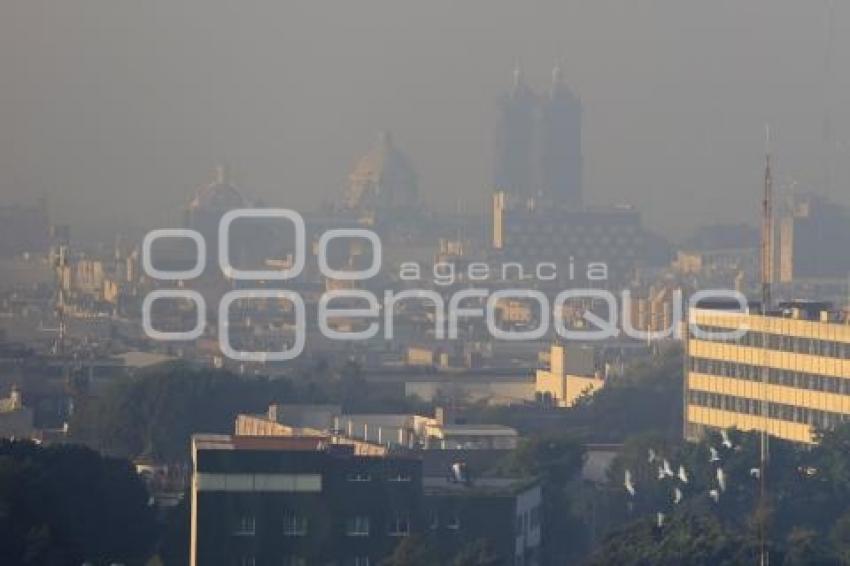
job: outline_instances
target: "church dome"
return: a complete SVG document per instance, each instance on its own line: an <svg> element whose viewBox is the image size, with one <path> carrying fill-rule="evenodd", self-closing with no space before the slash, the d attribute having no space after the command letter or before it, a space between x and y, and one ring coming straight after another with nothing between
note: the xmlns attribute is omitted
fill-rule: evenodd
<svg viewBox="0 0 850 566"><path fill-rule="evenodd" d="M189 209L220 210L226 210L243 207L245 204L245 200L239 190L231 184L226 166L218 166L215 180L208 185L201 187L196 193L189 205Z"/></svg>
<svg viewBox="0 0 850 566"><path fill-rule="evenodd" d="M392 139L389 133L384 132L380 135L377 145L359 160L349 176L349 187L346 192L345 201L346 208L358 210L372 210L415 206L418 201L418 187L416 174L407 157L393 145Z"/></svg>

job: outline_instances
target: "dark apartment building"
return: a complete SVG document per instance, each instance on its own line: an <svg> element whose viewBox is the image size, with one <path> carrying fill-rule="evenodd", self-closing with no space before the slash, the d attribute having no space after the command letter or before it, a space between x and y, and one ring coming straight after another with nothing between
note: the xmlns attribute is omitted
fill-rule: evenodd
<svg viewBox="0 0 850 566"><path fill-rule="evenodd" d="M494 556L499 557L499 564L518 566L533 566L539 564L542 528L541 489L537 480L520 481L514 478L475 478L471 485L452 477L430 476L423 478L424 495L423 506L427 533L439 540L439 545L451 554L461 552L464 547L479 540L486 540Z"/></svg>
<svg viewBox="0 0 850 566"><path fill-rule="evenodd" d="M391 553L404 538L412 534L426 535L440 542L440 547L452 551L485 537L505 564L536 565L540 539L540 486L533 480L522 481L492 478L473 480L448 467L439 477L423 478L423 461L413 453L357 455L351 445L336 444L327 436L248 436L196 435L192 443L193 460L191 534L191 565L255 566L268 564L293 566L298 565L374 566Z"/></svg>
<svg viewBox="0 0 850 566"><path fill-rule="evenodd" d="M252 437L204 435L193 438L194 471L192 489L191 565L196 566L219 564L230 566L328 564L359 566L377 564L378 558L390 554L401 538L422 527L415 523L421 514L421 463L413 458L356 456L350 446L329 444L323 437Z"/></svg>

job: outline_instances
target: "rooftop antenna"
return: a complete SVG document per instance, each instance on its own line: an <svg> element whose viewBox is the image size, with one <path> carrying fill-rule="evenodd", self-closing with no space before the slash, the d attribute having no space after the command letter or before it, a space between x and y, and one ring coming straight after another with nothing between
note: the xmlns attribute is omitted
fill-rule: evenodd
<svg viewBox="0 0 850 566"><path fill-rule="evenodd" d="M458 196L456 202L457 225L456 228L456 239L459 245L461 245L463 232L463 219L462 221L463 208L461 198L462 197Z"/></svg>
<svg viewBox="0 0 850 566"><path fill-rule="evenodd" d="M58 252L55 262L55 270L57 281L57 288L54 307L57 318L58 326L56 340L54 346L55 355L64 360L66 341L66 312L67 306L66 304L64 282L66 269L68 264L68 246L63 243L58 248ZM63 364L63 369L67 371L67 367Z"/></svg>
<svg viewBox="0 0 850 566"><path fill-rule="evenodd" d="M770 309L771 297L771 285L773 281L774 258L773 239L774 224L773 213L773 185L771 165L770 130L769 125L765 125L765 158L764 191L762 205L762 230L761 255L762 315Z"/></svg>
<svg viewBox="0 0 850 566"><path fill-rule="evenodd" d="M844 311L845 309L845 313L850 313L850 271L848 271L847 278L847 293L845 306Z"/></svg>
<svg viewBox="0 0 850 566"><path fill-rule="evenodd" d="M826 194L830 193L832 182L833 172L832 167L834 147L831 122L831 98L830 94L832 78L832 52L834 29L835 0L828 0L827 7L826 35L823 72L823 111L822 138L823 164L822 178L823 185L822 189Z"/></svg>

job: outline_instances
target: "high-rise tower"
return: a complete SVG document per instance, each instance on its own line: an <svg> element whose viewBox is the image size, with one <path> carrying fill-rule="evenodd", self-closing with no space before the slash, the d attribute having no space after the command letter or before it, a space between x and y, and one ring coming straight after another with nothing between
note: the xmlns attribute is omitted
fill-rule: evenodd
<svg viewBox="0 0 850 566"><path fill-rule="evenodd" d="M549 92L541 104L540 147L540 168L542 192L556 203L577 208L581 207L583 201L582 196L581 102L563 81L560 67L555 66L552 73L552 83Z"/></svg>
<svg viewBox="0 0 850 566"><path fill-rule="evenodd" d="M536 194L537 183L533 173L533 158L535 99L533 94L524 81L521 69L517 66L514 72L514 79L511 91L500 102L500 117L496 137L496 149L494 183L496 189L506 191L509 195L530 197Z"/></svg>

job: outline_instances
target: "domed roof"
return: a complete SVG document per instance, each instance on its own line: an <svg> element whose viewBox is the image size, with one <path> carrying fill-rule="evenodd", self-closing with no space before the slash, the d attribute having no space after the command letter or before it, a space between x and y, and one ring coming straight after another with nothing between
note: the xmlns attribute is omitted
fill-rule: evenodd
<svg viewBox="0 0 850 566"><path fill-rule="evenodd" d="M233 186L230 182L229 175L226 167L219 165L216 170L216 179L208 185L201 187L196 193L189 205L191 209L225 210L243 207L245 204L245 200L240 191Z"/></svg>
<svg viewBox="0 0 850 566"><path fill-rule="evenodd" d="M416 173L405 155L393 145L390 133L382 132L376 146L357 162L349 177L350 184L346 194L346 206L353 209L370 208L385 208L415 205L418 201L418 189Z"/></svg>

